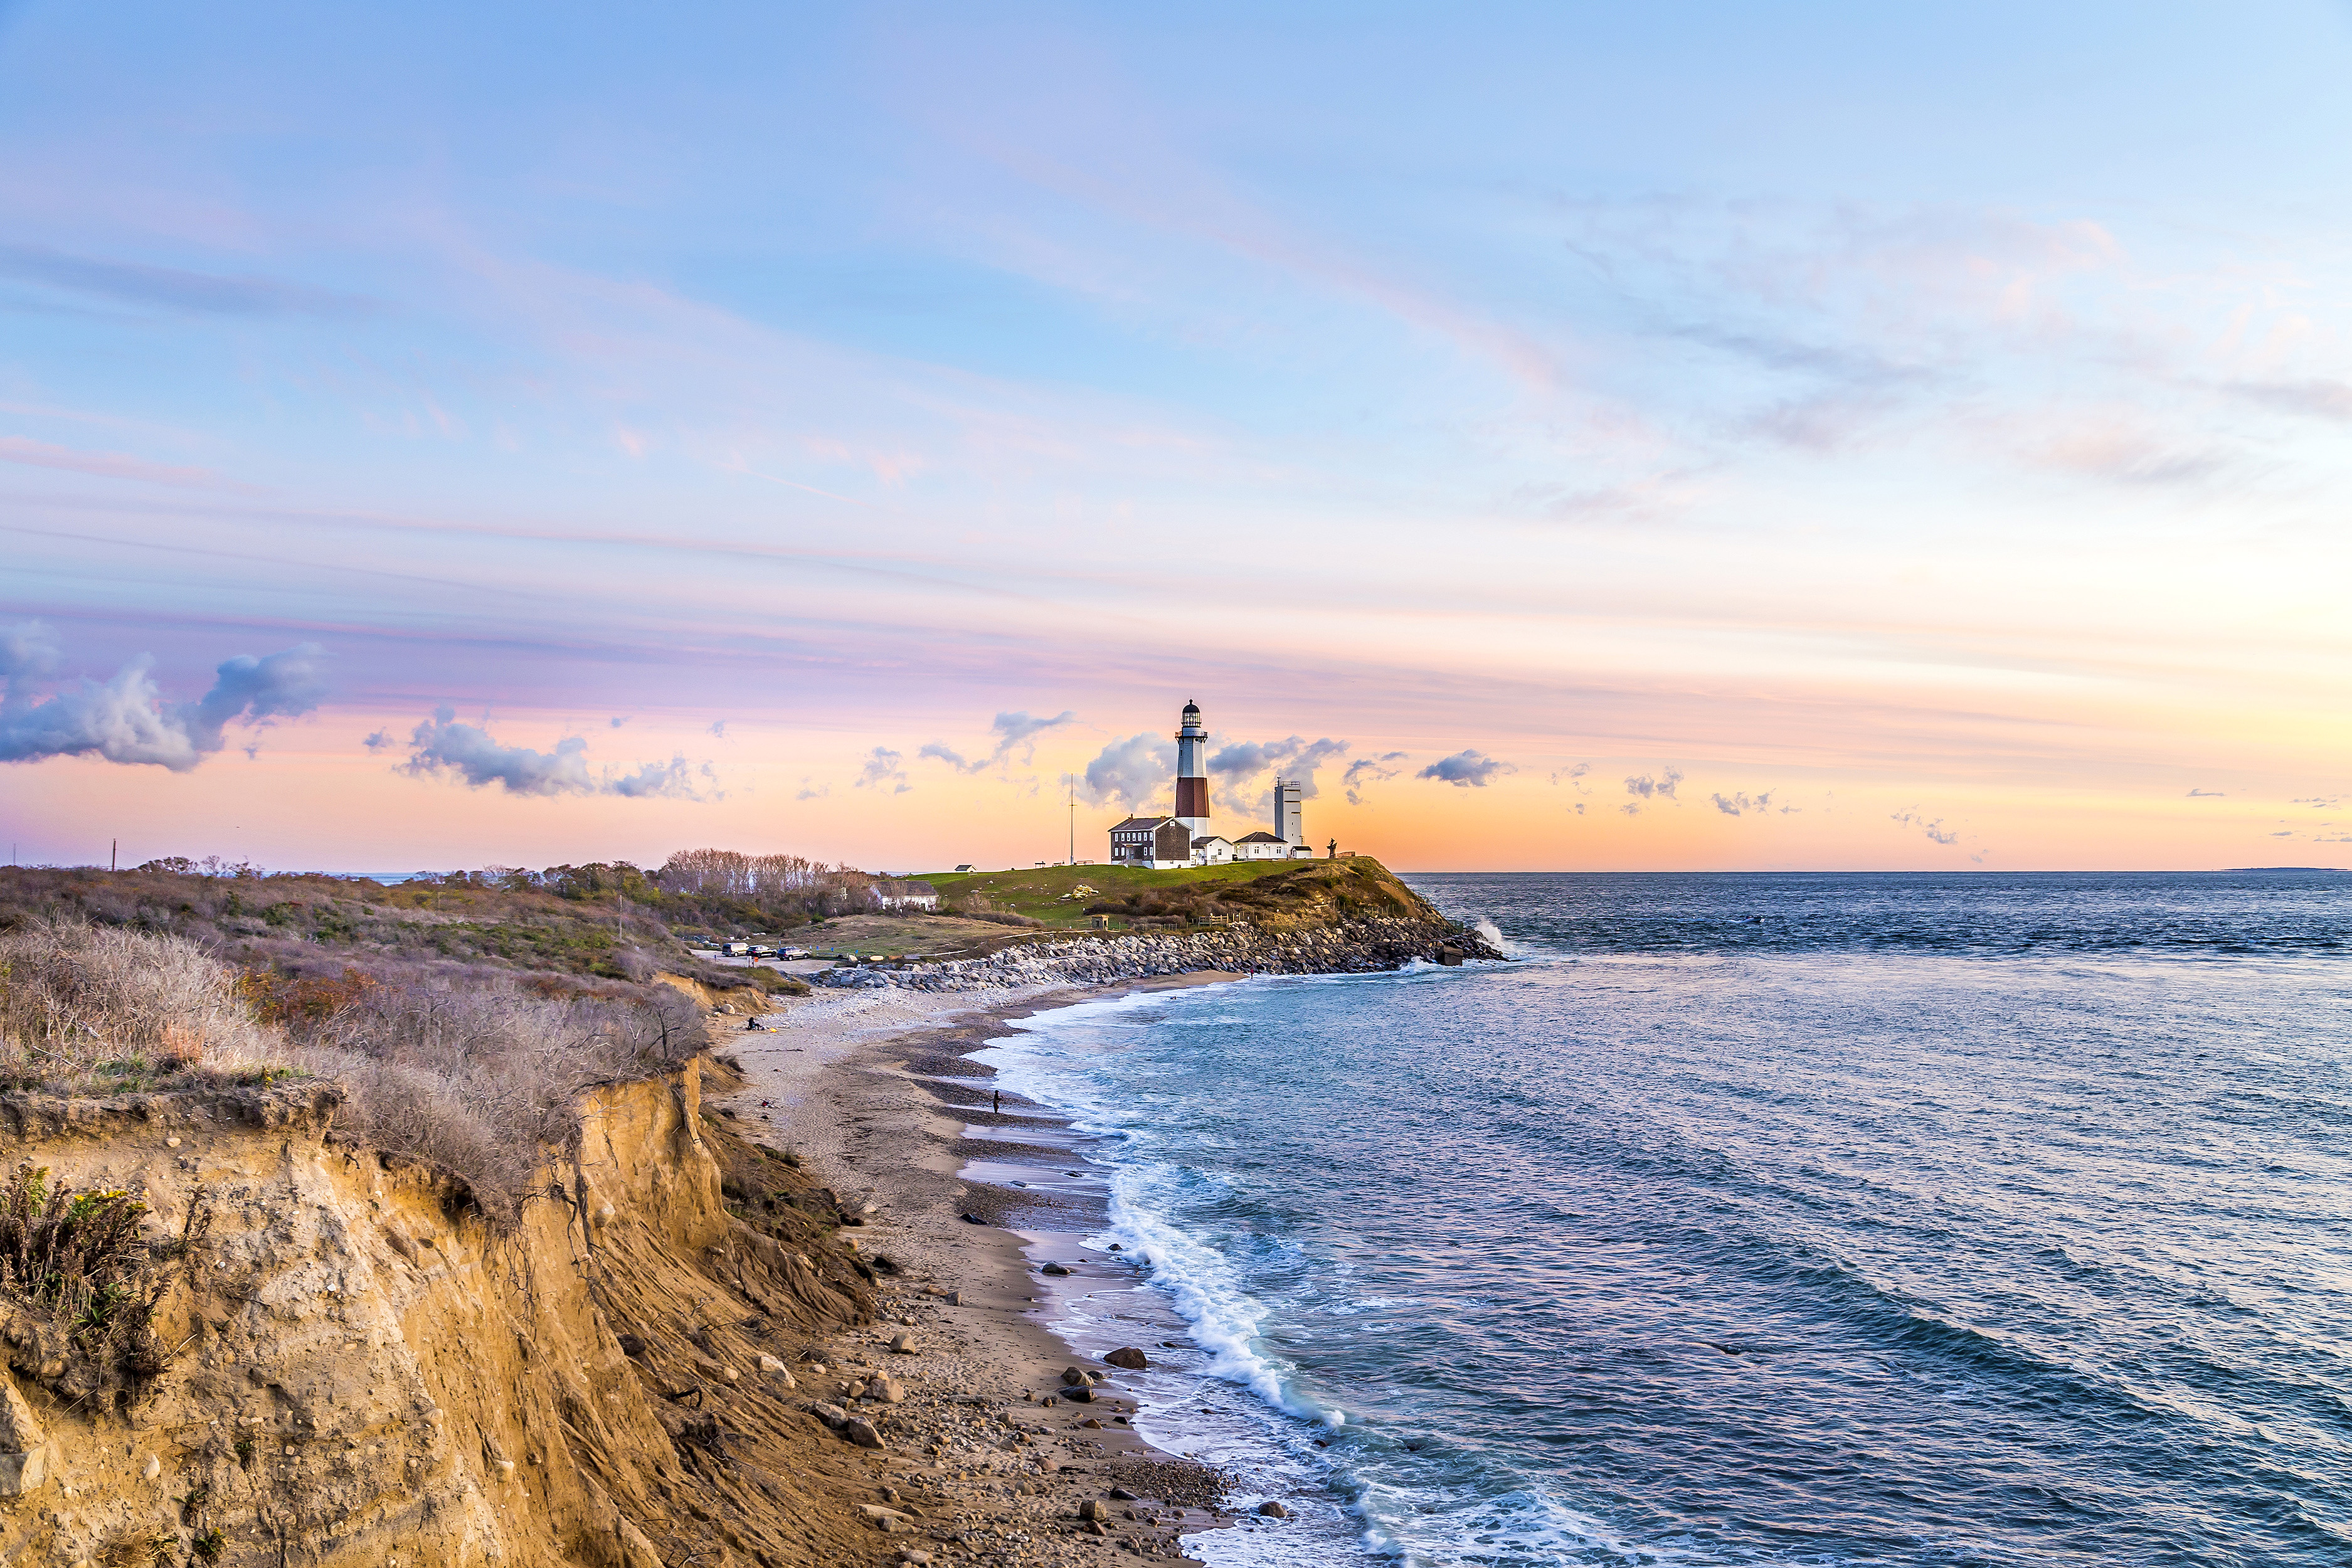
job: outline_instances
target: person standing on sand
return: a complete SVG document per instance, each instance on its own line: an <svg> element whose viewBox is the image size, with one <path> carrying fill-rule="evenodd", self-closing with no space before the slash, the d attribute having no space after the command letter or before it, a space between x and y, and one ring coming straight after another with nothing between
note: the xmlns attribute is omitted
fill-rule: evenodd
<svg viewBox="0 0 2352 1568"><path fill-rule="evenodd" d="M992 1091L992 1113L1001 1114L1002 1095L1000 1091Z"/></svg>

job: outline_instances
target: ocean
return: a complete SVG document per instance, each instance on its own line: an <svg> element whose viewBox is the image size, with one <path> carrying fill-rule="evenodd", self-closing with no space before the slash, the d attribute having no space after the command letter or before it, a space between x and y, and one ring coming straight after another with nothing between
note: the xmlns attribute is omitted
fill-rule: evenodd
<svg viewBox="0 0 2352 1568"><path fill-rule="evenodd" d="M1516 962L1360 976L1268 977L1041 1014L984 1053L1002 1087L1068 1116L1077 1159L1054 1179L1100 1189L1099 1224L1078 1234L1032 1233L1032 1253L1080 1266L1039 1308L1080 1346L1147 1345L1155 1368L1128 1380L1146 1436L1234 1469L1244 1502L1279 1499L1294 1516L1191 1539L1213 1564L2347 1564L2352 1556L2352 876L2261 872L2204 875L1420 876L1408 880L1452 915L1493 922Z"/></svg>

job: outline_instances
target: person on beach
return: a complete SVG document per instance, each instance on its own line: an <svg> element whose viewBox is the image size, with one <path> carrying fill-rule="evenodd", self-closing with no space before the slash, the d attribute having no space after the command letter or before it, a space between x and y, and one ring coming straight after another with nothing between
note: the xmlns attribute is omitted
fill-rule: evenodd
<svg viewBox="0 0 2352 1568"><path fill-rule="evenodd" d="M993 1091L992 1110L993 1113L1001 1114L1002 1100L1001 1091Z"/></svg>

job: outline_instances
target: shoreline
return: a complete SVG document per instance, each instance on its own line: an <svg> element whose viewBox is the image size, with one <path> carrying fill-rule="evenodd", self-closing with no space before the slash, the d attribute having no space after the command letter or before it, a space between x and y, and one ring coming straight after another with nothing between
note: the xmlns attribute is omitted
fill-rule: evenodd
<svg viewBox="0 0 2352 1568"><path fill-rule="evenodd" d="M1233 1525L1215 1471L1154 1447L1130 1426L1138 1401L1119 1387L1120 1370L1081 1353L1041 1320L1049 1294L1029 1251L1100 1218L1081 1171L1077 1187L1053 1194L962 1178L973 1163L1031 1159L1083 1167L1061 1112L1014 1099L992 1110L984 1087L994 1070L969 1058L1039 1013L1146 992L1192 988L1244 977L1225 970L1090 984L1006 987L993 994L835 989L789 1001L732 1037L714 1032L714 1050L740 1067L744 1086L709 1104L747 1137L795 1155L866 1223L844 1232L875 1269L884 1322L803 1352L803 1386L814 1402L874 1365L904 1380L905 1405L885 1410L886 1450L873 1461L884 1506L915 1511L896 1561L949 1563L1096 1562L1111 1541L1150 1560L1181 1563L1181 1538ZM1087 1404L1061 1398L1065 1368L1080 1368L1108 1381ZM870 1345L903 1330L915 1335L915 1352L871 1357ZM1077 1518L1089 1501L1106 1517Z"/></svg>

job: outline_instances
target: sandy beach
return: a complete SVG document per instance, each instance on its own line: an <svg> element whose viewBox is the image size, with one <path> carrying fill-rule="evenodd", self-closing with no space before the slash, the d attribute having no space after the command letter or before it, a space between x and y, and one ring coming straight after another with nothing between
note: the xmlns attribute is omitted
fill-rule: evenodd
<svg viewBox="0 0 2352 1568"><path fill-rule="evenodd" d="M1101 1207L1060 1116L1011 1097L992 1110L990 1068L966 1056L1008 1032L1009 1020L1074 1003L1235 977L1206 973L1108 987L1030 986L945 995L896 990L821 990L751 1021L719 1053L740 1065L745 1087L711 1105L753 1140L793 1153L866 1223L848 1232L877 1274L885 1321L803 1351L799 1378L807 1398L846 1405L856 1385L887 1376L903 1397L872 1406L887 1446L872 1461L878 1506L908 1516L889 1531L897 1562L1092 1563L1128 1554L1182 1563L1180 1536L1231 1523L1234 1506L1212 1470L1153 1448L1129 1426L1136 1404L1119 1386L1120 1369L1076 1352L1042 1322L1049 1284L1131 1286L1133 1271L1080 1256L1074 1237L1093 1226ZM1070 1186L1054 1193L961 1177L961 1172L1024 1161L1069 1166ZM1152 1343L1135 1345L1159 1363L1186 1349L1165 1323ZM1065 1371L1073 1367L1103 1381L1073 1400ZM1036 1271L1048 1254L1072 1271L1052 1281ZM887 1348L903 1332L910 1349Z"/></svg>

